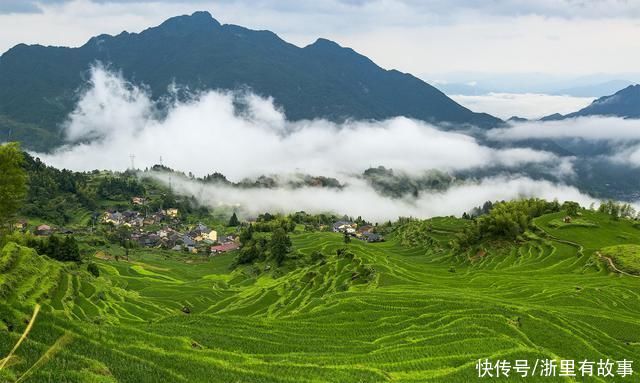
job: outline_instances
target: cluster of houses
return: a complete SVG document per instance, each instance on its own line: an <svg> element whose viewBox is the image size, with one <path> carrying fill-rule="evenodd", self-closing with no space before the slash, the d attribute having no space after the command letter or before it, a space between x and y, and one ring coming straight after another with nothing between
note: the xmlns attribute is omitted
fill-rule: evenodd
<svg viewBox="0 0 640 383"><path fill-rule="evenodd" d="M62 227L53 227L49 225L45 224L41 224L36 226L32 230L33 234L40 236L48 236L54 234L61 234L66 235L75 233L70 229ZM23 232L27 232L29 229L29 225L27 220L20 220L12 226L17 230Z"/></svg>
<svg viewBox="0 0 640 383"><path fill-rule="evenodd" d="M220 254L240 248L237 236L227 236L219 239L217 232L200 223L186 231L178 230L180 222L178 209L170 208L145 216L141 212L129 210L122 212L111 210L103 213L101 223L117 226L123 225L132 229L131 240L144 247L158 247L180 251L187 251L191 253ZM143 200L137 200L135 196L132 202L136 204L144 204ZM156 226L153 230L147 230L150 225Z"/></svg>
<svg viewBox="0 0 640 383"><path fill-rule="evenodd" d="M131 210L120 212L116 210L107 210L102 216L101 222L105 224L112 224L116 226L123 225L129 227L140 227L168 222L176 224L180 223L178 216L178 209L172 208L164 210L159 210L155 213L144 215L140 212Z"/></svg>
<svg viewBox="0 0 640 383"><path fill-rule="evenodd" d="M374 227L370 225L363 225L359 227L357 223L346 221L338 221L333 224L332 228L333 232L342 233L346 234L367 242L380 242L385 241L383 237L373 231Z"/></svg>

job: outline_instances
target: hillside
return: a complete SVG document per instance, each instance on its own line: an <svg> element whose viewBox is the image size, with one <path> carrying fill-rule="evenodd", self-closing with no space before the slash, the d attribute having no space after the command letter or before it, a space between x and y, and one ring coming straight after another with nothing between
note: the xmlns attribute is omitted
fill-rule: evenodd
<svg viewBox="0 0 640 383"><path fill-rule="evenodd" d="M625 88L611 95L600 97L584 108L578 111L564 115L558 113L548 116L542 118L543 121L558 120L569 118L592 116L611 116L625 118L640 118L640 85L630 85Z"/></svg>
<svg viewBox="0 0 640 383"><path fill-rule="evenodd" d="M182 382L226 381L299 382L337 381L464 382L477 378L476 359L590 359L637 360L640 356L640 304L637 298L640 278L613 273L598 255L598 249L624 244L639 245L637 224L627 219L612 220L608 215L584 210L575 222L563 223L564 212L544 215L534 220L534 229L518 241L487 241L456 254L448 243L470 223L466 219L444 218L406 223L384 244L353 241L346 246L351 256L335 255L344 246L341 233L295 231L291 236L295 250L302 255L298 265L278 269L257 265L230 269L231 254L206 259L156 250L135 250L128 261L113 258L120 250L109 246L94 249L93 261L99 264L100 277L94 278L80 268L53 274L40 282L21 262L6 262L7 254L20 253L23 260L38 256L9 243L2 253L2 280L15 279L14 289L25 292L45 290L47 294L25 293L27 304L18 305L9 300L0 300L1 323L14 322L12 330L0 327L0 355L6 355L26 325L15 319L30 316L35 300L43 304L43 310L9 368L0 373L10 381L26 372L46 351L51 359L28 372L33 381L56 380L115 382L146 382L166 380ZM318 251L325 255L324 261L310 261L311 254ZM366 268L374 271L368 279L359 278ZM57 261L42 261L59 270ZM545 381L560 381L548 376Z"/></svg>
<svg viewBox="0 0 640 383"><path fill-rule="evenodd" d="M113 70L121 71L128 80L147 86L156 99L166 94L172 83L187 86L192 90L211 89L237 89L247 87L262 95L273 97L277 105L284 109L288 118L293 120L323 118L334 120L353 119L382 119L401 115L427 121L477 125L483 127L495 126L500 120L486 114L474 113L458 104L430 85L409 74L381 68L366 57L326 39L321 39L303 48L287 43L270 31L256 31L234 25L221 25L207 12L197 12L192 15L171 18L160 25L137 34L124 32L116 36L102 35L94 37L78 48L18 45L0 56L0 131L4 140L11 126L14 138L19 138L30 148L37 148L44 143L59 144L59 125L72 109L91 65L99 61ZM47 132L58 140L44 141L42 135L25 134L24 129L32 125Z"/></svg>

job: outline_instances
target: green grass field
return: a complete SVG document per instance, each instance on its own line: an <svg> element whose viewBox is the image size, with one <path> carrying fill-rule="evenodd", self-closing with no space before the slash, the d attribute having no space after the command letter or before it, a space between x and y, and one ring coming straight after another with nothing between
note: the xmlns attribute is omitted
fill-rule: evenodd
<svg viewBox="0 0 640 383"><path fill-rule="evenodd" d="M548 223L563 217L560 213L541 217L535 222L538 229L523 242L497 242L484 245L482 256L471 251L454 257L444 245L465 222L451 218L431 220L432 246L402 245L398 239L372 244L354 240L348 246L354 257L336 257L336 250L345 246L339 233L295 233L292 238L296 250L307 256L318 250L327 255L326 263L266 271L262 266L230 270L232 255L218 256L205 261L173 252L134 251L129 262L96 257L102 276L94 279L85 270L48 260L10 243L0 254L0 357L5 357L21 335L37 301L44 306L26 340L0 374L0 381L14 381L26 374L21 381L44 382L465 382L477 380L476 359L628 359L640 364L640 278L614 273L594 254L602 248L640 243L640 231L627 221L612 221L595 213L585 213L584 219L597 225L557 227ZM525 381L574 381L569 378L521 378ZM623 381L637 381L637 374ZM596 377L584 381L607 381ZM181 311L187 305L190 315Z"/></svg>

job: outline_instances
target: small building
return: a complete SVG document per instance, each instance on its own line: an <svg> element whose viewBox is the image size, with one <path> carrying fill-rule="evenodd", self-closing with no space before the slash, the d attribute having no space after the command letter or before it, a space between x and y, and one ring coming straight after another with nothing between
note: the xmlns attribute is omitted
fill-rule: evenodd
<svg viewBox="0 0 640 383"><path fill-rule="evenodd" d="M210 250L212 254L219 254L239 249L240 245L238 243L234 242L227 242L215 246L211 246Z"/></svg>
<svg viewBox="0 0 640 383"><path fill-rule="evenodd" d="M23 219L18 221L17 221L14 226L14 228L18 230L22 230L26 229L28 225L28 221L27 221Z"/></svg>
<svg viewBox="0 0 640 383"><path fill-rule="evenodd" d="M105 223L110 223L115 225L119 225L123 223L124 218L123 214L116 211L117 212L109 213L111 212L107 212L103 215L102 222Z"/></svg>
<svg viewBox="0 0 640 383"><path fill-rule="evenodd" d="M358 233L372 232L373 228L373 226L371 225L365 225L358 227L357 230Z"/></svg>
<svg viewBox="0 0 640 383"><path fill-rule="evenodd" d="M344 221L339 221L333 224L333 231L335 232L339 232L344 233L353 234L356 232L357 224L352 222Z"/></svg>
<svg viewBox="0 0 640 383"><path fill-rule="evenodd" d="M35 233L37 235L50 235L52 232L51 226L44 224L41 225L37 226Z"/></svg>
<svg viewBox="0 0 640 383"><path fill-rule="evenodd" d="M570 223L572 222L572 218L569 216L565 216L563 220L564 223Z"/></svg>
<svg viewBox="0 0 640 383"><path fill-rule="evenodd" d="M384 239L381 235L371 232L364 232L366 233L362 233L362 239L368 242L380 242L384 241Z"/></svg>
<svg viewBox="0 0 640 383"><path fill-rule="evenodd" d="M145 201L146 202L145 198L141 197L133 197L131 202L135 205L144 205Z"/></svg>
<svg viewBox="0 0 640 383"><path fill-rule="evenodd" d="M168 208L170 209L166 209L166 215L167 215L172 218L176 218L178 216L179 212L177 208Z"/></svg>
<svg viewBox="0 0 640 383"><path fill-rule="evenodd" d="M196 246L196 241L193 240L190 236L186 235L185 234L182 238L182 243L183 241L184 246L190 247L191 246Z"/></svg>

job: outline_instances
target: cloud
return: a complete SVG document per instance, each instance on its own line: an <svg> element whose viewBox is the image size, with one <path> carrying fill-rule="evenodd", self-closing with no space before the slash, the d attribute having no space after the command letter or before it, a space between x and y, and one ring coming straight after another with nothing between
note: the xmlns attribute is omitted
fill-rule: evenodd
<svg viewBox="0 0 640 383"><path fill-rule="evenodd" d="M198 94L188 101L168 100L169 106L165 114L158 113L154 104L143 90L124 81L120 76L95 66L92 71L91 83L65 125L66 136L71 143L49 155L40 155L48 162L56 166L80 170L90 170L96 168L125 169L129 164L129 155L135 155L136 166L143 168L157 163L162 155L166 166L203 176L218 171L234 179L276 173L286 174L302 170L309 174L331 175L359 173L372 166L382 165L411 173L429 169L453 171L497 166L515 168L528 163L549 164L559 161L552 153L525 148L495 149L480 145L473 137L460 133L442 131L426 123L402 117L381 121L352 121L342 124L321 120L290 122L285 120L284 113L274 107L273 100L245 92L210 91Z"/></svg>
<svg viewBox="0 0 640 383"><path fill-rule="evenodd" d="M318 1L272 0L251 1L247 0L223 0L216 3L275 8L290 11L312 11L317 10L334 11L338 9L351 8L362 11L373 9L396 8L404 8L420 15L448 15L452 13L467 12L472 12L510 16L535 15L570 18L581 17L596 18L605 17L636 17L640 15L640 5L632 1L610 0L538 0L534 2L525 0L503 0L495 1L459 0L454 1L446 0L400 0L392 1L370 0L322 0ZM102 4L128 4L175 3L186 2L181 0L87 0L93 3ZM2 0L17 7L19 2L32 7L54 3L72 2L74 0ZM212 0L186 0L193 4L212 3Z"/></svg>
<svg viewBox="0 0 640 383"><path fill-rule="evenodd" d="M35 1L15 0L7 0L0 2L0 14L30 13L35 13L40 12L40 9L37 5Z"/></svg>
<svg viewBox="0 0 640 383"><path fill-rule="evenodd" d="M495 140L508 141L513 141L529 139L558 139L575 138L587 140L621 142L631 140L640 140L640 120L634 119L626 119L615 117L594 116L592 117L582 117L551 121L535 121L511 123L509 128L494 129L486 133L488 137Z"/></svg>
<svg viewBox="0 0 640 383"><path fill-rule="evenodd" d="M594 98L584 97L561 96L555 95L528 93L491 93L484 95L449 95L452 99L471 110L488 113L503 119L507 119L513 116L536 119L555 113L566 114L583 108L592 102Z"/></svg>
<svg viewBox="0 0 640 383"><path fill-rule="evenodd" d="M443 131L423 122L400 117L382 121L354 121L338 124L323 120L291 122L286 120L283 112L274 107L272 99L259 97L249 92L211 91L200 93L187 101L163 100L168 109L162 113L142 89L126 82L118 75L97 66L93 68L90 82L63 129L70 144L50 154L35 154L51 165L78 170L108 169L123 170L129 166L131 155L135 155L135 166L142 168L158 163L161 155L166 166L201 176L218 171L236 180L266 174L289 175L298 172L316 175L335 176L346 185L343 189L316 188L234 189L222 186L206 185L187 179L173 179L174 190L195 196L207 205L241 205L247 212L282 211L334 212L340 214L362 215L380 221L403 216L426 217L436 215L460 214L486 201L532 196L568 199L589 203L593 200L573 187L521 176L500 176L454 183L446 192L422 192L418 198L392 199L379 194L357 175L370 166L384 165L398 171L417 174L428 169L455 171L496 167L518 169L521 165L534 164L554 169L553 164L562 164L564 175L572 171L570 160L546 152L523 148L493 149L479 144L473 137L460 133ZM168 183L166 174L153 175Z"/></svg>
<svg viewBox="0 0 640 383"><path fill-rule="evenodd" d="M547 181L533 180L526 177L493 177L457 184L443 192L421 193L418 198L392 199L378 194L360 179L349 177L347 186L341 190L322 188L314 188L240 189L216 185L206 184L184 178L177 180L174 174L171 183L178 193L194 196L203 203L211 207L228 206L240 207L246 214L255 215L266 211L288 213L299 211L305 211L309 213L321 213L328 212L353 216L362 216L375 222L394 220L399 216L425 218L436 216L460 215L487 201L508 200L519 198L538 197L550 200L557 198L576 201L586 206L597 201L572 186L560 185ZM146 173L166 184L169 184L169 175L161 173Z"/></svg>
<svg viewBox="0 0 640 383"><path fill-rule="evenodd" d="M20 43L33 43L72 46L82 45L91 37L102 33L117 34L122 31L137 32L160 23L168 17L208 9L221 23L233 23L256 29L272 30L288 41L303 47L321 36L332 39L369 57L381 66L418 74L464 71L503 73L544 71L569 76L601 72L612 73L635 72L640 55L640 39L628 38L640 34L639 13L640 2L607 0L586 2L546 0L540 1L509 0L495 1L401 1L395 0L357 1L322 0L316 1L237 0L137 1L103 1L77 0L58 2L27 0L27 4L38 4L38 13L0 14L3 32L0 36L0 52Z"/></svg>

